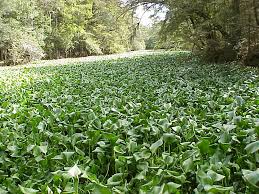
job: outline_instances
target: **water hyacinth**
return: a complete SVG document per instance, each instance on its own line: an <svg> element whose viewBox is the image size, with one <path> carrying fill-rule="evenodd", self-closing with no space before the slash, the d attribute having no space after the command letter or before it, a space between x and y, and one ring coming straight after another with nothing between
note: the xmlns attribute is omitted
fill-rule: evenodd
<svg viewBox="0 0 259 194"><path fill-rule="evenodd" d="M256 193L258 189L258 169L259 155L258 151L259 111L259 73L257 69L242 67L230 64L204 64L189 53L168 52L148 54L109 58L98 57L89 61L82 59L77 63L49 64L45 63L38 66L7 68L0 68L0 193L30 194L73 193L126 193L175 193L179 194L192 193Z"/></svg>

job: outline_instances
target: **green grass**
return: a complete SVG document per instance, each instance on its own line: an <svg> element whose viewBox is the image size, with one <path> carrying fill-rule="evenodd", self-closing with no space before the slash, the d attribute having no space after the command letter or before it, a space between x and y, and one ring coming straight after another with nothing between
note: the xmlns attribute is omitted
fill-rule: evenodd
<svg viewBox="0 0 259 194"><path fill-rule="evenodd" d="M105 194L112 193L184 193L241 193L256 193L259 188L259 85L259 70L229 64L223 65L203 64L187 53L163 53L148 56L57 66L12 69L8 68L0 69L0 193L25 194L38 193L101 193Z"/></svg>

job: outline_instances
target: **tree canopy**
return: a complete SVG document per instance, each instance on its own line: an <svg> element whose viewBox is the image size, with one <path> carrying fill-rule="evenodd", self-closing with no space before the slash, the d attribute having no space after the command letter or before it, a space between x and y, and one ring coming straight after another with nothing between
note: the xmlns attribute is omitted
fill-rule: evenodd
<svg viewBox="0 0 259 194"><path fill-rule="evenodd" d="M118 0L8 0L2 0L0 3L0 61L4 60L7 64L12 63L26 62L44 57L47 59L69 57L81 57L91 55L108 54L132 50L142 49L146 48L151 49L161 48L166 49L174 49L191 50L200 54L206 60L212 62L221 62L240 61L252 65L258 64L259 40L259 3L255 0L128 0L126 1ZM162 9L166 10L166 16L164 20L155 22L152 27L146 27L141 25L139 20L135 17L136 8L141 5L147 10L152 9L158 12Z"/></svg>
<svg viewBox="0 0 259 194"><path fill-rule="evenodd" d="M131 34L131 25L132 19L130 14L126 13L122 17L118 17L123 11L122 1L116 0L112 0L108 1L104 0L32 0L2 0L0 3L0 59L13 63L19 62L19 60L28 61L40 58L44 56L48 59L52 58L75 57L102 54L107 54L125 51L131 48L128 41Z"/></svg>
<svg viewBox="0 0 259 194"><path fill-rule="evenodd" d="M173 42L176 43L182 40L185 49L190 49L200 51L205 59L212 62L224 62L236 60L242 60L249 64L258 63L259 35L258 19L259 11L259 2L250 0L132 0L127 2L129 6L143 5L147 7L151 4L156 4L161 5L167 8L166 20L161 23L162 28L160 34L160 36L164 41L173 39Z"/></svg>

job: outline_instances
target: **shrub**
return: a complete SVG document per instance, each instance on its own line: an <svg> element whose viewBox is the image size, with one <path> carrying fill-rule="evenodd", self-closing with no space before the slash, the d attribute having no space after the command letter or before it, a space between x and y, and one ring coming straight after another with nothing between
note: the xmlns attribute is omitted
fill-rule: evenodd
<svg viewBox="0 0 259 194"><path fill-rule="evenodd" d="M44 52L40 45L38 40L33 36L26 33L23 33L20 31L16 32L14 32L10 35L8 41L7 39L5 43L7 54L7 56L5 60L5 64L8 65L15 65L21 63L27 63L33 61L38 60L44 57Z"/></svg>

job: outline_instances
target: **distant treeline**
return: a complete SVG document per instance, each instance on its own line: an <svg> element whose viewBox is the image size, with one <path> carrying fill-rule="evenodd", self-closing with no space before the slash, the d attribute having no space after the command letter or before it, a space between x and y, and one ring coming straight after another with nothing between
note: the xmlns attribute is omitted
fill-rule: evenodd
<svg viewBox="0 0 259 194"><path fill-rule="evenodd" d="M259 65L259 0L176 0L128 0L128 6L144 5L148 9L152 4L157 7L167 7L167 14L165 20L161 23L162 27L162 30L159 35L162 40L171 46L179 45L183 49L187 49L199 52L205 60L212 62L216 62L241 61L248 65Z"/></svg>
<svg viewBox="0 0 259 194"><path fill-rule="evenodd" d="M154 49L158 48L178 50L191 50L201 55L204 60L211 62L223 62L240 61L245 64L255 66L259 64L259 1L254 0L173 0L63 0L0 0L0 62L3 61L7 64L16 64L42 58L48 59L70 57L81 57L91 55L107 54L140 49ZM148 28L141 25L141 18L135 18L136 8L141 5L148 10L152 9L158 11L163 9L166 13L165 21L156 21L153 26Z"/></svg>
<svg viewBox="0 0 259 194"><path fill-rule="evenodd" d="M43 57L47 59L69 57L77 57L93 55L114 53L133 49L131 40L132 32L132 12L124 13L122 2L118 0L31 0L0 0L0 61L5 61L6 64L14 64L39 59Z"/></svg>

